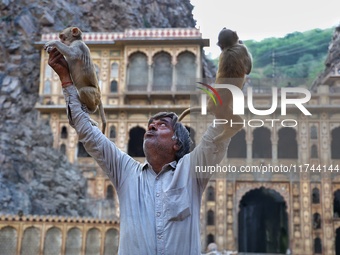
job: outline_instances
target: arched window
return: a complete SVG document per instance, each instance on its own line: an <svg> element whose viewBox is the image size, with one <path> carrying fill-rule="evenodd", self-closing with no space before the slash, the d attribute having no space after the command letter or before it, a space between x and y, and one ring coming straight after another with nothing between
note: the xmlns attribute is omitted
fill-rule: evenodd
<svg viewBox="0 0 340 255"><path fill-rule="evenodd" d="M80 157L91 157L87 152L84 147L82 143L80 142L78 142L78 151L77 156Z"/></svg>
<svg viewBox="0 0 340 255"><path fill-rule="evenodd" d="M118 73L119 67L118 63L114 62L116 63L112 63L110 73L110 77L111 79L118 78Z"/></svg>
<svg viewBox="0 0 340 255"><path fill-rule="evenodd" d="M172 67L171 58L170 54L169 54L165 52L160 52L155 55L153 59L153 84L152 89L153 91L158 90L163 91L167 90L169 91L171 90L172 82Z"/></svg>
<svg viewBox="0 0 340 255"><path fill-rule="evenodd" d="M91 228L87 233L86 238L85 251L85 255L100 254L101 232L96 228Z"/></svg>
<svg viewBox="0 0 340 255"><path fill-rule="evenodd" d="M23 234L22 242L21 246L21 250L20 255L33 254L40 254L40 244L41 234L40 229L39 229L35 227L30 227L26 228Z"/></svg>
<svg viewBox="0 0 340 255"><path fill-rule="evenodd" d="M110 134L109 135L110 139L115 139L116 137L116 127L115 126L111 126L110 129Z"/></svg>
<svg viewBox="0 0 340 255"><path fill-rule="evenodd" d="M144 53L138 52L136 52L130 56L128 61L127 76L127 82L128 90L131 91L146 91L148 82L148 70L147 57Z"/></svg>
<svg viewBox="0 0 340 255"><path fill-rule="evenodd" d="M66 125L65 127L64 125L61 129L61 136L60 134L61 138L62 139L67 139L68 137L68 133Z"/></svg>
<svg viewBox="0 0 340 255"><path fill-rule="evenodd" d="M48 79L46 82L45 80L44 87L44 94L51 94L51 83Z"/></svg>
<svg viewBox="0 0 340 255"><path fill-rule="evenodd" d="M320 229L321 227L321 215L318 213L314 213L313 216L313 228L316 229Z"/></svg>
<svg viewBox="0 0 340 255"><path fill-rule="evenodd" d="M228 147L227 156L227 158L246 158L247 150L247 148L245 136L245 130L242 129L232 137L230 143Z"/></svg>
<svg viewBox="0 0 340 255"><path fill-rule="evenodd" d="M107 186L106 199L111 200L113 200L114 196L114 192L113 187L112 185L109 185Z"/></svg>
<svg viewBox="0 0 340 255"><path fill-rule="evenodd" d="M322 246L321 239L318 237L314 239L314 253L319 254L323 253L322 252Z"/></svg>
<svg viewBox="0 0 340 255"><path fill-rule="evenodd" d="M312 203L315 204L319 204L320 202L320 193L318 188L316 187L314 187L312 191Z"/></svg>
<svg viewBox="0 0 340 255"><path fill-rule="evenodd" d="M119 67L118 63L114 62L116 63L112 63L110 73L110 92L113 93L117 93L118 91L118 84L117 79L118 81L118 75Z"/></svg>
<svg viewBox="0 0 340 255"><path fill-rule="evenodd" d="M5 226L5 227L0 228L0 248L1 254L17 254L17 230L14 228L9 226Z"/></svg>
<svg viewBox="0 0 340 255"><path fill-rule="evenodd" d="M340 127L338 127L333 130L332 130L331 134L332 138L331 147L331 158L334 159L340 159Z"/></svg>
<svg viewBox="0 0 340 255"><path fill-rule="evenodd" d="M45 78L44 83L44 88L43 93L49 95L47 94L51 94L51 90L52 74L52 68L48 65L46 63L45 67L44 80Z"/></svg>
<svg viewBox="0 0 340 255"><path fill-rule="evenodd" d="M337 228L336 231L335 247L335 255L340 255L340 228Z"/></svg>
<svg viewBox="0 0 340 255"><path fill-rule="evenodd" d="M189 91L190 90L195 89L195 79L197 78L196 71L196 58L194 54L188 51L187 51L180 53L177 58L176 71L176 89L179 90L185 90Z"/></svg>
<svg viewBox="0 0 340 255"><path fill-rule="evenodd" d="M64 155L66 155L66 145L65 144L61 144L60 147L60 152Z"/></svg>
<svg viewBox="0 0 340 255"><path fill-rule="evenodd" d="M81 254L82 240L82 233L80 229L75 227L72 227L67 233L66 243L65 248L65 255Z"/></svg>
<svg viewBox="0 0 340 255"><path fill-rule="evenodd" d="M253 158L271 158L272 156L272 145L270 137L271 137L270 131L268 128L262 127L258 127L260 128L256 128L253 132L253 137L254 137L252 146L252 150Z"/></svg>
<svg viewBox="0 0 340 255"><path fill-rule="evenodd" d="M140 127L135 127L130 130L129 135L128 150L128 154L133 157L144 157L143 144L143 140L145 132L145 129Z"/></svg>
<svg viewBox="0 0 340 255"><path fill-rule="evenodd" d="M118 252L119 234L117 230L115 229L109 229L106 233L105 237L104 250L104 255L108 255L117 254Z"/></svg>
<svg viewBox="0 0 340 255"><path fill-rule="evenodd" d="M317 127L314 125L312 127L311 125L310 131L310 135L311 139L317 139L318 137Z"/></svg>
<svg viewBox="0 0 340 255"><path fill-rule="evenodd" d="M62 243L62 234L60 229L55 227L53 227L49 229L48 230L46 233L44 245L44 255L57 255L61 253Z"/></svg>
<svg viewBox="0 0 340 255"><path fill-rule="evenodd" d="M278 133L279 138L278 143L278 158L287 158L294 159L298 158L298 150L296 138L296 132L293 128L285 127L286 128L281 128Z"/></svg>
<svg viewBox="0 0 340 255"><path fill-rule="evenodd" d="M207 188L207 190L206 197L207 201L215 201L215 191L214 187L210 186Z"/></svg>
<svg viewBox="0 0 340 255"><path fill-rule="evenodd" d="M209 243L214 243L215 241L214 235L213 234L209 234L207 237L207 245L211 244Z"/></svg>
<svg viewBox="0 0 340 255"><path fill-rule="evenodd" d="M110 92L113 93L117 93L118 91L118 82L116 80L112 80L110 86Z"/></svg>
<svg viewBox="0 0 340 255"><path fill-rule="evenodd" d="M311 158L318 158L318 150L317 145L313 144L311 147Z"/></svg>
<svg viewBox="0 0 340 255"><path fill-rule="evenodd" d="M215 218L214 211L210 210L207 212L207 225L214 225L215 223Z"/></svg>
<svg viewBox="0 0 340 255"><path fill-rule="evenodd" d="M340 216L340 190L337 190L334 192L333 207L334 218L339 218Z"/></svg>

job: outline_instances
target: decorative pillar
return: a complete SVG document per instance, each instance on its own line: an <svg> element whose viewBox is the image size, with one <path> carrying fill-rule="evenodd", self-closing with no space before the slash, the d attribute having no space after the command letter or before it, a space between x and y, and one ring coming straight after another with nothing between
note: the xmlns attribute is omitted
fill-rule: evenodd
<svg viewBox="0 0 340 255"><path fill-rule="evenodd" d="M300 192L300 184L298 183L293 183L292 186L292 205L291 209L292 211L291 215L292 215L291 227L290 236L289 234L290 240L290 244L289 246L291 250L292 254L303 254L303 244L301 238L302 238L301 219L301 213Z"/></svg>
<svg viewBox="0 0 340 255"><path fill-rule="evenodd" d="M308 133L308 129L307 120L305 116L306 115L300 115L302 121L301 122L300 127L297 133L297 143L300 145L298 150L298 162L304 164L309 164L309 158L310 158L308 154L309 150L308 146L309 144Z"/></svg>
<svg viewBox="0 0 340 255"><path fill-rule="evenodd" d="M319 152L320 158L320 163L323 165L329 166L331 162L331 150L330 146L331 144L331 140L330 135L332 131L332 127L330 125L328 121L329 117L327 113L322 113L321 116L321 121L320 125L321 131L320 140L321 144L321 148ZM336 122L335 126L339 125Z"/></svg>
<svg viewBox="0 0 340 255"><path fill-rule="evenodd" d="M252 132L253 130L249 127L247 127L246 134L247 153L247 164L251 164L252 160L252 150L253 136L253 132Z"/></svg>
<svg viewBox="0 0 340 255"><path fill-rule="evenodd" d="M76 153L78 141L78 136L74 128L68 128L68 140L69 142L67 148L67 155L68 159L71 163L75 163L76 159Z"/></svg>
<svg viewBox="0 0 340 255"><path fill-rule="evenodd" d="M219 250L226 247L226 237L225 239L227 226L229 224L227 214L227 209L225 205L226 203L226 180L224 179L217 179L216 182L216 186L215 190L216 196L216 219L215 223L216 229L216 236L215 241L217 245ZM227 223L226 225L225 219L227 219Z"/></svg>
<svg viewBox="0 0 340 255"><path fill-rule="evenodd" d="M236 198L234 183L235 182L227 182L227 188L226 192L227 196L227 210L226 215L227 213L226 238L226 244L225 246L228 251L235 251L237 246L236 243L237 238L235 230L238 229L234 222L238 222L238 204L235 204Z"/></svg>
<svg viewBox="0 0 340 255"><path fill-rule="evenodd" d="M147 91L150 92L152 91L153 77L153 62L151 54L149 57L148 55L148 76Z"/></svg>
<svg viewBox="0 0 340 255"><path fill-rule="evenodd" d="M272 161L274 164L277 163L278 159L278 138L277 134L278 132L276 127L273 127L271 134L272 150Z"/></svg>
<svg viewBox="0 0 340 255"><path fill-rule="evenodd" d="M333 214L332 201L333 203L331 188L332 183L331 181L331 177L329 173L323 173L323 177L321 181L322 187L322 200L321 198L322 204L322 227L323 231L322 246L323 248L322 253L324 254L335 255L335 248L334 241L335 239L333 227Z"/></svg>
<svg viewBox="0 0 340 255"><path fill-rule="evenodd" d="M301 213L302 223L301 225L302 229L303 245L303 249L306 255L307 254L312 254L313 252L313 242L311 226L312 219L311 216L311 201L310 187L309 174L308 172L306 173L302 173L301 176L301 197L302 201L301 208Z"/></svg>
<svg viewBox="0 0 340 255"><path fill-rule="evenodd" d="M177 78L176 69L177 61L176 57L172 56L172 78L171 91L174 92L176 91Z"/></svg>

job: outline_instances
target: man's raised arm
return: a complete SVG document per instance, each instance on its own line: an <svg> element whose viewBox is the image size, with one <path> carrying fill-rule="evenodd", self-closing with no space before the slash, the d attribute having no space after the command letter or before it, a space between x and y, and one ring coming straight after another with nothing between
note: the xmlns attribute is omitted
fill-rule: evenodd
<svg viewBox="0 0 340 255"><path fill-rule="evenodd" d="M63 55L53 48L50 53L48 63L58 75L61 81L61 83L66 102L68 116L70 125L75 129L79 137L79 141L82 142L86 150L97 162L100 166L107 174L117 189L128 174L124 169L128 169L137 163L136 161L116 147L101 131L100 129L93 125L88 113L84 111L84 107L79 100L77 89L73 84L69 71L68 65Z"/></svg>

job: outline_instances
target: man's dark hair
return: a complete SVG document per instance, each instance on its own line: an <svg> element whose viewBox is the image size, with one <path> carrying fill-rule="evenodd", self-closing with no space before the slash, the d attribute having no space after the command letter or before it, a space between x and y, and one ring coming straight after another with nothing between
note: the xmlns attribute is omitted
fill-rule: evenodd
<svg viewBox="0 0 340 255"><path fill-rule="evenodd" d="M190 147L192 143L192 140L191 140L189 131L186 128L181 122L178 122L178 115L173 112L159 112L150 118L148 124L152 123L153 120L156 120L167 117L171 119L171 124L174 131L174 140L175 138L180 149L176 152L176 161L177 161L190 151Z"/></svg>

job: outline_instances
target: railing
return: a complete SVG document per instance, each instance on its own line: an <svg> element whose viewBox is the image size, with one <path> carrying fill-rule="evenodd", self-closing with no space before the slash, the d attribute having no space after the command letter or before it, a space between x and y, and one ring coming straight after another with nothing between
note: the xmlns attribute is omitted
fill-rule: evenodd
<svg viewBox="0 0 340 255"><path fill-rule="evenodd" d="M147 85L127 85L127 93L132 93L136 92L140 93L159 92L167 92L171 93L179 91L182 92L186 92L189 94L195 91L195 87L193 84L183 85L175 85L172 89L172 85L170 84L166 86L160 85L152 85L149 89Z"/></svg>
<svg viewBox="0 0 340 255"><path fill-rule="evenodd" d="M83 33L83 40L89 42L93 41L106 42L116 41L123 40L129 40L138 38L139 40L157 38L181 38L185 39L190 38L203 38L199 30L200 29L192 28L160 28L156 29L152 28L150 29L127 29L123 32L87 32ZM59 33L50 33L48 34L42 34L41 41L59 40Z"/></svg>

